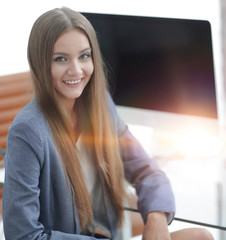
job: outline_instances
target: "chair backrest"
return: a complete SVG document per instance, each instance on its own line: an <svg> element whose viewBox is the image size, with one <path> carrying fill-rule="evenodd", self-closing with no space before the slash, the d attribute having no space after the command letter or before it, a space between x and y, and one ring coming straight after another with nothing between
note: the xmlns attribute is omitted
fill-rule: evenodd
<svg viewBox="0 0 226 240"><path fill-rule="evenodd" d="M6 142L7 138L8 130L12 122L16 115L32 98L33 94L31 77L29 72L20 73L4 76L0 76L0 147L6 150ZM0 160L4 159L0 155Z"/></svg>

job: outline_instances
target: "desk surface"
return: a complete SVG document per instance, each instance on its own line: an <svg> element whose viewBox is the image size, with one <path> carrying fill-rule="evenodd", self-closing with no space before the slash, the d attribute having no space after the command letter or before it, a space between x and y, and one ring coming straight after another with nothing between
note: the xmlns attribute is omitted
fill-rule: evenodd
<svg viewBox="0 0 226 240"><path fill-rule="evenodd" d="M160 164L163 170L167 175L170 179L175 196L176 206L176 213L175 217L208 224L213 225L224 227L221 222L222 214L221 207L221 193L220 164L221 164L220 160L214 159L174 159L166 162L159 160Z"/></svg>

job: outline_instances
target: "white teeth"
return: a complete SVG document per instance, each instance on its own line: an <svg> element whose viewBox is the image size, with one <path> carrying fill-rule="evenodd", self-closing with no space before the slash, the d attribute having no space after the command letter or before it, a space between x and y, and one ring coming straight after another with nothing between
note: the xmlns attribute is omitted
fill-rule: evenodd
<svg viewBox="0 0 226 240"><path fill-rule="evenodd" d="M81 79L77 80L70 81L72 80L66 81L64 82L67 84L71 84L71 85L80 83L81 81Z"/></svg>

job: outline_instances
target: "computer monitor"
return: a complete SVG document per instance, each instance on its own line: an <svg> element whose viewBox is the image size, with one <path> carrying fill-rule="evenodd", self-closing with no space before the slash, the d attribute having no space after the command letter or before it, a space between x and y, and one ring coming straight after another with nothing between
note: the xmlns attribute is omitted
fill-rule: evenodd
<svg viewBox="0 0 226 240"><path fill-rule="evenodd" d="M117 105L150 110L217 119L217 109L215 85L211 33L211 27L209 22L204 20L196 20L163 18L94 13L83 13L90 21L96 31L104 61L107 66L108 77L109 83L113 92L113 97Z"/></svg>

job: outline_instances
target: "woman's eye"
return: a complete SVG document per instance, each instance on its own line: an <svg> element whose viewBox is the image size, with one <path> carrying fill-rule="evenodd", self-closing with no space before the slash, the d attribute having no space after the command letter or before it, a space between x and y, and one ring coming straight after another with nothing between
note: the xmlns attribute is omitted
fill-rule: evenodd
<svg viewBox="0 0 226 240"><path fill-rule="evenodd" d="M64 62L68 60L64 57L57 57L57 59L56 57L54 61L57 62Z"/></svg>
<svg viewBox="0 0 226 240"><path fill-rule="evenodd" d="M86 54L82 54L80 57L80 59L85 59L90 57L91 55L92 54L84 53Z"/></svg>

